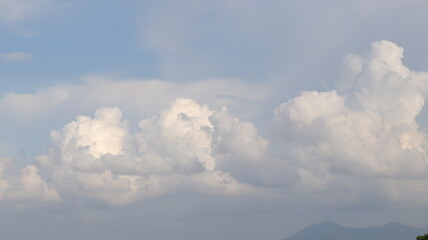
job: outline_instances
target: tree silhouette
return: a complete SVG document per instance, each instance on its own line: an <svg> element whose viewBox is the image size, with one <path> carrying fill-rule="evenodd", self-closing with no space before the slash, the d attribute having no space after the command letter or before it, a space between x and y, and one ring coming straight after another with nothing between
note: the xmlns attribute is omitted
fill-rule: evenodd
<svg viewBox="0 0 428 240"><path fill-rule="evenodd" d="M428 234L426 234L422 236L418 236L417 235L416 240L428 240Z"/></svg>

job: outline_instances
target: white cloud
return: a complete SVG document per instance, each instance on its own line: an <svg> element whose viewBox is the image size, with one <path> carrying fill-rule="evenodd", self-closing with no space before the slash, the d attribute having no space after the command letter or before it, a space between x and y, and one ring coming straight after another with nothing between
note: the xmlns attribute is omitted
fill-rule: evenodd
<svg viewBox="0 0 428 240"><path fill-rule="evenodd" d="M48 89L42 90L34 94L26 93L5 93L0 100L0 107L7 112L7 116L12 117L20 118L24 117L29 118L29 120L45 115L52 111L56 110L68 100L70 96L68 95L70 94L68 90L60 87L54 87Z"/></svg>
<svg viewBox="0 0 428 240"><path fill-rule="evenodd" d="M165 155L169 157L163 159L166 165L172 168L171 170L181 170L184 172L190 172L204 170L211 171L215 170L216 166L215 160L212 156L212 136L213 126L209 118L214 113L205 105L200 106L192 100L188 99L177 99L169 108L161 112L157 117L141 121L139 125L142 131L138 138L140 151L145 152L153 151L160 155L156 157L162 159L161 155Z"/></svg>
<svg viewBox="0 0 428 240"><path fill-rule="evenodd" d="M27 166L21 170L19 175L17 176L12 172L13 167L10 159L6 158L0 158L0 200L27 201L44 201L48 202L61 200L61 199L53 186L49 184L39 175L38 171L38 167L31 165Z"/></svg>
<svg viewBox="0 0 428 240"><path fill-rule="evenodd" d="M260 84L248 84L242 81L229 79L215 79L192 82L178 83L156 80L134 79L122 79L104 75L91 75L71 84L61 83L46 87L37 89L37 91L25 93L7 92L0 96L0 131L4 133L0 138L0 155L9 156L11 152L22 150L36 154L42 154L42 148L50 143L48 132L53 128L57 128L80 114L88 115L101 106L118 106L135 126L141 118L155 115L171 101L178 97L187 97L207 104L216 109L226 106L238 118L251 119L257 116L261 116L261 112L271 112L262 103L271 96L272 87ZM1 145L8 146L8 148L1 148ZM38 138L37 142L30 140ZM37 129L32 128L37 125Z"/></svg>
<svg viewBox="0 0 428 240"><path fill-rule="evenodd" d="M108 154L116 155L123 154L123 141L127 135L127 130L126 123L121 122L121 111L117 108L111 108L107 109L99 109L96 111L94 119L84 116L78 116L75 122L71 122L65 126L63 132L68 133L62 137L59 132L52 132L52 139L58 141L60 138L63 146L68 151L83 151L87 154L95 158L98 158L103 155ZM67 161L72 161L72 159L67 159Z"/></svg>
<svg viewBox="0 0 428 240"><path fill-rule="evenodd" d="M47 183L39 174L38 167L30 165L22 169L19 176L16 180L16 187L8 194L8 198L12 200L26 200L26 199L42 201L60 201L61 199L55 189L52 185Z"/></svg>
<svg viewBox="0 0 428 240"><path fill-rule="evenodd" d="M24 63L30 61L33 57L32 55L20 52L14 52L10 53L0 53L0 62L4 62L19 63Z"/></svg>
<svg viewBox="0 0 428 240"><path fill-rule="evenodd" d="M303 186L317 190L333 188L339 182L352 189L355 182L349 179L372 178L371 184L380 188L386 184L391 187L386 188L397 192L421 191L412 185L418 178L428 178L427 135L420 126L416 119L423 109L424 103L424 87L427 81L426 73L413 72L402 64L403 49L392 42L381 41L373 43L370 52L365 56L349 55L346 59L347 72L344 82L338 82L341 91L316 92L303 92L299 96L280 105L275 111L275 122L279 137L292 145L291 154L301 177ZM385 180L375 179L401 178L400 191ZM391 191L381 190L388 201L395 201ZM405 200L412 202L411 197Z"/></svg>
<svg viewBox="0 0 428 240"><path fill-rule="evenodd" d="M94 118L82 115L52 134L53 144L46 155L39 158L40 170L51 173L48 177L60 192L97 199L110 204L123 204L157 196L183 191L214 194L237 194L261 191L280 192L299 201L308 200L308 193L324 197L320 203L357 203L373 197L392 202L411 202L410 196L424 190L413 188L410 184L428 177L426 132L417 120L424 108L424 97L428 92L427 73L412 71L402 64L403 49L392 42L380 41L372 44L371 50L365 55L346 55L342 78L336 84L337 91L306 91L276 108L272 129L282 142L261 137L253 123L239 120L260 115L266 102L271 101L272 87L225 80L208 80L184 83L177 83L154 80L118 80L103 76L88 76L79 84L61 84L30 94L6 93L0 101L3 119L24 119L30 123L47 121L53 116L68 119L80 111L86 114L96 109ZM41 189L48 195L49 185L39 184ZM219 110L225 104L230 110ZM162 112L166 101L171 103ZM100 106L118 106L107 108L98 108ZM346 192L347 196L340 196L340 192ZM208 103L203 106L196 102Z"/></svg>
<svg viewBox="0 0 428 240"><path fill-rule="evenodd" d="M19 118L23 116L32 121L36 117L43 115L47 117L54 113L65 112L77 115L81 112L93 111L100 106L117 106L126 112L141 116L146 116L155 114L169 102L178 97L186 97L207 103L216 108L226 106L241 116L255 116L261 111L258 104L269 96L272 90L271 86L264 86L260 84L247 84L238 80L226 79L214 79L183 83L177 83L157 80L133 79L119 79L108 76L98 75L84 76L82 83L72 84L61 84L51 87L43 88L34 93L5 93L0 100L1 109L8 109L8 114L4 117ZM244 111L247 106L252 107L254 111Z"/></svg>
<svg viewBox="0 0 428 240"><path fill-rule="evenodd" d="M47 155L39 157L39 163L52 174L53 183L62 191L69 192L83 196L98 199L110 204L121 204L176 191L188 190L208 194L236 194L252 192L256 189L243 182L237 181L229 170L233 167L251 166L255 164L262 166L268 141L260 137L252 124L233 119L227 112L210 110L207 105L200 105L190 99L178 98L156 116L142 120L139 124L141 132L136 134L130 133L126 121L122 120L120 108L103 108L96 111L94 118L79 115L76 120L68 124L61 130L52 132L53 146ZM239 161L238 166L233 166L233 163L223 163L221 167L217 166L217 161ZM244 162L248 160L248 166Z"/></svg>

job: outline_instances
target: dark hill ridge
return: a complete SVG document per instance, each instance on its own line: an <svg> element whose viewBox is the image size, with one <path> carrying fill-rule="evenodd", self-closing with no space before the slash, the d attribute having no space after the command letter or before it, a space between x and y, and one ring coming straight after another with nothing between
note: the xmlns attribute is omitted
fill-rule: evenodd
<svg viewBox="0 0 428 240"><path fill-rule="evenodd" d="M415 240L417 235L422 235L428 233L428 228L419 229L396 223L390 223L383 226L366 228L353 228L342 226L334 222L325 222L310 226L305 228L293 236L283 240Z"/></svg>

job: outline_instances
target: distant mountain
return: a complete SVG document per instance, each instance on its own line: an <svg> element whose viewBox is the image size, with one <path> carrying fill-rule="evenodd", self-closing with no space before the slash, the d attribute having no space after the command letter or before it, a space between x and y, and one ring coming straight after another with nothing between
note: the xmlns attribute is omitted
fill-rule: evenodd
<svg viewBox="0 0 428 240"><path fill-rule="evenodd" d="M428 233L428 228L424 229L418 229L396 223L390 223L380 227L360 228L351 228L343 226L333 222L325 222L311 226L308 226L293 236L283 240L415 240L417 235L422 235Z"/></svg>

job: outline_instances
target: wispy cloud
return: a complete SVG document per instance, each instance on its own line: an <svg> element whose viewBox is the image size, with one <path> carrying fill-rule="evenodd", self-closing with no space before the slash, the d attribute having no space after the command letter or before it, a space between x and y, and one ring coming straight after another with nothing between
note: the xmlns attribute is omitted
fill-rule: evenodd
<svg viewBox="0 0 428 240"><path fill-rule="evenodd" d="M24 63L29 61L35 57L32 55L20 52L13 52L11 53L0 53L0 62L17 63Z"/></svg>
<svg viewBox="0 0 428 240"><path fill-rule="evenodd" d="M42 15L50 10L54 1L55 0L2 0L0 3L0 24L5 26L12 27L19 23L33 18Z"/></svg>

